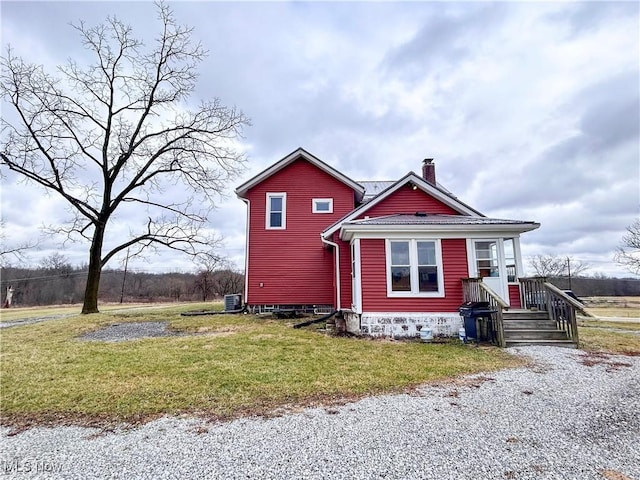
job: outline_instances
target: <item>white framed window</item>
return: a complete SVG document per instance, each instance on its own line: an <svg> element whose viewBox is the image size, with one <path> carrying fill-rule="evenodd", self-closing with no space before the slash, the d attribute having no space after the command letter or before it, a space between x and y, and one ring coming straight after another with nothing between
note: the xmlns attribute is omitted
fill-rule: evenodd
<svg viewBox="0 0 640 480"><path fill-rule="evenodd" d="M312 213L333 213L333 198L313 198L312 201Z"/></svg>
<svg viewBox="0 0 640 480"><path fill-rule="evenodd" d="M444 297L444 290L441 245L439 239L386 239L387 290L387 297Z"/></svg>
<svg viewBox="0 0 640 480"><path fill-rule="evenodd" d="M266 193L266 229L286 229L286 193Z"/></svg>

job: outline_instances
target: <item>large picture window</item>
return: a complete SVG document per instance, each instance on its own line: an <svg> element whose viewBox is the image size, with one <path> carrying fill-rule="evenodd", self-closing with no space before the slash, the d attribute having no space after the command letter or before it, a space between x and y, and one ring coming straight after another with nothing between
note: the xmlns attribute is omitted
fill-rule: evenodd
<svg viewBox="0 0 640 480"><path fill-rule="evenodd" d="M266 229L286 229L286 193L266 193Z"/></svg>
<svg viewBox="0 0 640 480"><path fill-rule="evenodd" d="M428 240L412 239L410 240L387 240L387 290L388 296L440 296L444 295L441 261L440 240Z"/></svg>

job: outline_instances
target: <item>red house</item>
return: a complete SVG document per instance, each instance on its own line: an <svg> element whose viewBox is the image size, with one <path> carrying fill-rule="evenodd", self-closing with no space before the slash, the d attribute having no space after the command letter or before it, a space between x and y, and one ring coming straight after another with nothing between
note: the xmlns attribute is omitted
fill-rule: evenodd
<svg viewBox="0 0 640 480"><path fill-rule="evenodd" d="M436 182L435 167L431 160L424 160L421 175L410 172L395 182L354 181L300 147L237 188L236 195L247 204L247 232L245 302L252 312L265 312L283 309L326 311L339 310L346 321L347 331L374 336L416 336L423 326L429 326L435 334L456 335L462 321L457 309L464 302L463 288L464 278L480 278L507 306L520 307L519 278L522 274L519 235L540 227L536 222L489 218L463 202Z"/></svg>

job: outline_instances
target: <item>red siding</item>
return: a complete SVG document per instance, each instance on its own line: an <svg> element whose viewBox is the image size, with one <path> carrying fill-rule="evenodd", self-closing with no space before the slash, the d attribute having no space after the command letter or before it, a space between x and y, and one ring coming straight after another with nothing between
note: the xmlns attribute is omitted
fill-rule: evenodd
<svg viewBox="0 0 640 480"><path fill-rule="evenodd" d="M352 302L352 288L351 265L351 248L350 243L339 240L338 235L335 233L333 241L339 245L340 251L340 266L341 274L340 278L341 288L341 304L338 308L350 309Z"/></svg>
<svg viewBox="0 0 640 480"><path fill-rule="evenodd" d="M520 294L520 289L518 284L509 284L508 287L510 307L518 309L523 307L521 305Z"/></svg>
<svg viewBox="0 0 640 480"><path fill-rule="evenodd" d="M445 239L441 240L444 275L445 298L387 298L385 239L361 239L361 247L362 298L363 312L456 312L463 301L462 284L461 279L468 277L466 243L465 239Z"/></svg>
<svg viewBox="0 0 640 480"><path fill-rule="evenodd" d="M354 209L354 193L352 189L303 159L299 159L254 187L246 194L251 203L249 238L249 259L247 300L250 305L269 304L335 304L334 293L335 276L333 251L323 247L319 234L326 228ZM269 230L265 228L266 192L286 192L286 230ZM333 198L333 214L312 214L312 198Z"/></svg>
<svg viewBox="0 0 640 480"><path fill-rule="evenodd" d="M434 214L460 214L457 211L419 189L414 191L410 186L405 185L378 204L365 211L361 217L368 216L373 217L403 213L408 214L412 214L418 211Z"/></svg>

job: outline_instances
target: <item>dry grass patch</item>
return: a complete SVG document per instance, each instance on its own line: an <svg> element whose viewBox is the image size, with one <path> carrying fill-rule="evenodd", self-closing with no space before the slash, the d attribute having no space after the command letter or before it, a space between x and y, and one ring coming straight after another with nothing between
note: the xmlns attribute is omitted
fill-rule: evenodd
<svg viewBox="0 0 640 480"><path fill-rule="evenodd" d="M584 302L587 307L587 311L596 317L610 317L633 318L640 318L640 297L626 296L628 297L587 297L583 298Z"/></svg>
<svg viewBox="0 0 640 480"><path fill-rule="evenodd" d="M586 317L582 317L578 319L578 326L581 327L599 328L619 330L628 331L640 331L640 322L627 322L605 321L589 319Z"/></svg>
<svg viewBox="0 0 640 480"><path fill-rule="evenodd" d="M175 310L81 316L3 330L2 335L0 382L2 397L2 420L4 424L39 423L137 422L168 414L190 413L215 418L229 418L250 414L264 414L284 405L302 405L342 401L385 392L398 392L422 383L472 373L520 365L521 361L496 348L477 348L453 343L384 342L360 339L327 337L312 330L291 328L291 323L267 320L247 315L222 315L183 317ZM80 341L77 337L112 324L132 321L168 321L171 329L196 335L152 338L113 343Z"/></svg>
<svg viewBox="0 0 640 480"><path fill-rule="evenodd" d="M630 333L603 328L601 326L595 327L579 326L580 348L589 352L603 352L633 356L640 355L640 335L634 333ZM627 323L619 323L622 329L626 327Z"/></svg>

